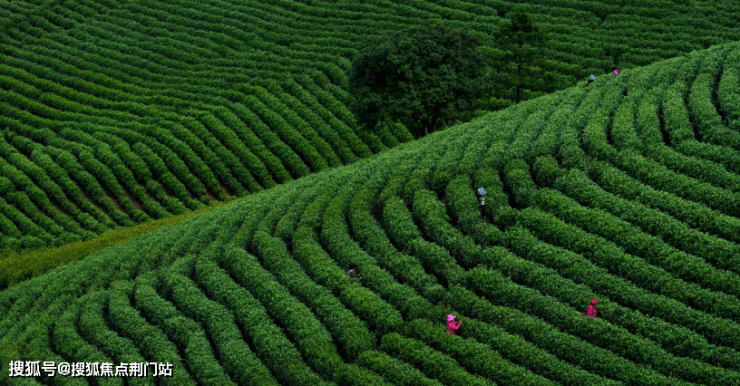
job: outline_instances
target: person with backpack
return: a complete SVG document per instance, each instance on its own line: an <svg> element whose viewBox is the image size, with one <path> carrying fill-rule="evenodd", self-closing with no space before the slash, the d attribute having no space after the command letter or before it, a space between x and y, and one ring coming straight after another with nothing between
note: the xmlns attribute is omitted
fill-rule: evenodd
<svg viewBox="0 0 740 386"><path fill-rule="evenodd" d="M619 69L614 69L613 73L613 77L614 75L615 77L619 75L621 72L621 70Z"/></svg>
<svg viewBox="0 0 740 386"><path fill-rule="evenodd" d="M582 316L588 316L592 318L596 318L597 316L597 312L595 308L596 303L597 305L597 301L598 300L594 299L590 302L592 303L589 305L586 313L582 314Z"/></svg>
<svg viewBox="0 0 740 386"><path fill-rule="evenodd" d="M356 263L352 263L351 265L350 263L350 270L346 273L352 278L356 278L360 280L362 279L362 276L361 275L357 273L357 265Z"/></svg>
<svg viewBox="0 0 740 386"><path fill-rule="evenodd" d="M452 315L448 315L447 320L447 328L448 332L452 335L456 335L455 330L459 329L461 321L460 323L459 321L455 322L454 320L456 316Z"/></svg>
<svg viewBox="0 0 740 386"><path fill-rule="evenodd" d="M592 74L591 74L589 79L588 80L587 86L591 84L595 79L595 76Z"/></svg>

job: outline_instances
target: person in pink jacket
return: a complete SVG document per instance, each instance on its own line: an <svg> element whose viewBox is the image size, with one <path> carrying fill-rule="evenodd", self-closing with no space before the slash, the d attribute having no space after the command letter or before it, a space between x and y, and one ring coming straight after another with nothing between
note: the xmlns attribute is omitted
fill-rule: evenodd
<svg viewBox="0 0 740 386"><path fill-rule="evenodd" d="M581 316L586 316L586 315L590 317L595 318L597 317L597 312L595 309L595 305L597 304L597 300L595 299L594 298L591 302L591 306L590 304L589 306L586 313Z"/></svg>
<svg viewBox="0 0 740 386"><path fill-rule="evenodd" d="M447 328L448 332L452 335L456 335L455 330L459 329L460 325L461 322L457 321L457 322L454 321L455 317L454 315L448 315L447 320Z"/></svg>
<svg viewBox="0 0 740 386"><path fill-rule="evenodd" d="M621 72L621 70L619 69L615 69L613 72L613 76L618 76Z"/></svg>

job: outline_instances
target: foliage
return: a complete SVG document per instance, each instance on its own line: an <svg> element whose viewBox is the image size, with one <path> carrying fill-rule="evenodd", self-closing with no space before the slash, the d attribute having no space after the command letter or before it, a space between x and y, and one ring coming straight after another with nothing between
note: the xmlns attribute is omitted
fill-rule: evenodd
<svg viewBox="0 0 740 386"><path fill-rule="evenodd" d="M7 127L0 143L0 248L12 249L0 258L3 287L0 298L0 384L86 384L82 377L11 379L7 364L17 360L167 362L173 365L172 378L98 379L95 384L413 385L500 384L525 385L737 385L740 381L739 203L740 155L735 145L738 43L724 44L638 69L632 66L736 37L734 6L681 5L655 1L606 3L557 0L532 5L535 22L550 29L553 59L600 69L618 64L624 72L521 103L413 141L406 126L389 119L374 133L360 128L349 110L354 97L345 89L357 43L369 36L401 31L427 22L462 29L486 42L488 29L500 20L492 5L506 13L516 8L508 2L261 2L253 0L208 3L185 0L177 7L157 1L127 2L79 0L50 5L36 1L0 3L0 14L12 21L0 36L0 127ZM194 216L189 211L229 199L227 194L249 196ZM455 337L444 329L449 313L463 322ZM596 319L581 317L591 299L598 299ZM346 268L357 263L363 280L348 277ZM475 191L482 186L487 192L482 207ZM584 76L576 69L558 66L560 72ZM120 229L147 217L161 219Z"/></svg>
<svg viewBox="0 0 740 386"><path fill-rule="evenodd" d="M491 33L492 46L484 46L480 49L485 52L495 72L491 74L490 80L496 83L496 88L500 90L499 95L516 103L557 90L562 89L573 84L574 79L565 75L562 70L563 63L554 58L549 47L550 35L547 28L536 22L530 6L517 6L513 11L506 14L506 18L500 21Z"/></svg>
<svg viewBox="0 0 740 386"><path fill-rule="evenodd" d="M226 203L213 206L175 216L106 233L88 240L71 242L62 246L52 247L31 248L22 250L6 249L0 257L0 265L3 273L0 279L0 287L10 287L16 285L22 280L38 276L61 265L77 260L94 253L129 240L135 237L155 230L163 226L174 224L205 211L219 207Z"/></svg>
<svg viewBox="0 0 740 386"><path fill-rule="evenodd" d="M377 125L389 122L401 122L417 139L456 121L467 121L471 116L475 100L483 97L491 89L482 80L483 68L483 57L476 49L480 44L478 38L460 30L451 29L440 25L432 25L408 30L391 36L376 37L366 40L361 44L353 61L349 82L350 89L355 99L353 110L360 124L369 129L377 129Z"/></svg>
<svg viewBox="0 0 740 386"><path fill-rule="evenodd" d="M350 111L357 101L346 89L359 44L368 38L431 25L463 31L496 56L505 52L491 35L491 26L509 22L518 9L513 3L449 2L433 4L418 0L408 4L383 2L338 4L323 2L312 5L288 2L262 5L256 1L211 5L188 0L177 8L158 1L120 4L113 1L97 3L86 1L42 6L36 1L3 6L2 63L0 67L0 128L12 149L3 149L2 157L37 185L24 193L42 214L26 217L52 236L42 237L13 222L22 235L1 241L5 246L58 245L113 229L192 210L232 195L243 196L329 166L351 163L413 139L412 126L400 119L383 119L365 131ZM574 84L574 80L618 66L626 69L740 38L733 22L734 6L649 2L638 4L560 1L532 5L526 21L549 31L547 60L530 68L540 68L541 78L520 91L521 101ZM701 117L704 143L682 142L685 151L738 168L736 161L710 144L736 140L722 126L736 129L738 113L732 97L734 70L730 65L738 53L726 52L709 66L701 65L696 53L676 75L688 88L698 74L702 81L681 94L690 101L690 117ZM501 109L513 103L500 92L476 98L451 109L447 125ZM497 73L489 72L480 87L490 88L514 79L499 60ZM549 133L535 150L552 152L553 134ZM17 197L8 203L24 214L33 210ZM571 145L562 153L573 163L582 155ZM717 83L715 109L702 102ZM255 98L279 118L253 105ZM57 160L62 151L74 156L79 168L66 156ZM683 138L686 132L668 131L670 137ZM614 139L621 141L624 126L619 125ZM602 117L589 128L600 130ZM94 17L102 14L111 16L103 22ZM405 115L403 119L418 121L419 116ZM155 155L141 153L144 146ZM33 164L44 170L46 178Z"/></svg>
<svg viewBox="0 0 740 386"><path fill-rule="evenodd" d="M519 6L512 12L506 14L506 18L492 32L492 39L495 44L494 48L486 47L497 71L497 79L506 91L512 90L511 98L517 103L522 100L522 90L541 91L547 89L552 90L555 83L554 73L546 72L548 51L545 46L550 38L546 28L540 27L534 20L531 8L524 6Z"/></svg>

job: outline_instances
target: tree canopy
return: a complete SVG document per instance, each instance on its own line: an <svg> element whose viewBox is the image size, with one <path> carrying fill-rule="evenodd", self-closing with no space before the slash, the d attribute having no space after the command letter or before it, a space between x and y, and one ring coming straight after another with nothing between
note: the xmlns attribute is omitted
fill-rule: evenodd
<svg viewBox="0 0 740 386"><path fill-rule="evenodd" d="M350 91L356 99L352 109L359 122L367 128L372 129L384 122L399 122L405 125L417 139L455 121L466 121L474 117L477 101L492 91L492 85L483 78L487 67L485 55L477 49L482 44L480 40L466 32L438 25L431 25L407 30L390 36L372 37L362 43L353 62L349 82Z"/></svg>
<svg viewBox="0 0 740 386"><path fill-rule="evenodd" d="M504 87L504 98L511 99L516 103L520 101L545 94L568 86L574 83L574 79L570 79L559 74L553 70L565 64L547 58L549 50L547 46L549 35L546 29L537 25L529 7L525 6L518 6L514 11L507 14L505 19L492 31L494 47L487 47L483 49L489 54L489 58L498 72L498 84Z"/></svg>

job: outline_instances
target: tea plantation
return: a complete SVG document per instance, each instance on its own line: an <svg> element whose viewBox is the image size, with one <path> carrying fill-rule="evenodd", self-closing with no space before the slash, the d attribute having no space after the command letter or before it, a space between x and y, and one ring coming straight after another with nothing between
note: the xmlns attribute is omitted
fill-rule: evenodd
<svg viewBox="0 0 740 386"><path fill-rule="evenodd" d="M559 31L560 60L581 77L588 61L604 72L617 63L623 70L618 77L599 73L598 78L414 140L399 126L372 134L358 128L349 112L350 96L343 87L354 45L369 33L407 28L433 18L484 33L512 1L410 1L128 2L74 1L0 2L0 127L7 127L0 142L0 245L12 248L58 245L208 206L215 207L89 255L7 288L10 268L22 270L24 262L0 257L0 346L0 385L288 385L292 386L625 385L740 385L740 50L739 9L704 1L664 2L532 1L540 20ZM462 323L455 337L444 328L448 313ZM592 299L598 299L596 319L582 316ZM345 274L356 263L361 281ZM482 207L475 192L482 186L487 192ZM247 196L223 204L230 196Z"/></svg>
<svg viewBox="0 0 740 386"><path fill-rule="evenodd" d="M489 44L494 25L521 2L496 0L446 1L232 1L0 0L0 131L5 139L0 144L0 249L19 250L86 240L106 232L194 210L232 196L245 196L331 167L352 163L412 139L407 129L392 125L372 133L359 129L349 109L353 100L345 86L357 46L367 37L434 23L464 29ZM528 2L538 23L550 31L552 54L548 60L553 69L574 83L592 73L610 72L613 66L632 68L718 44L740 40L740 6L729 1L617 1L545 0Z"/></svg>
<svg viewBox="0 0 740 386"><path fill-rule="evenodd" d="M638 68L534 99L345 166L322 171L164 227L11 287L0 295L0 346L3 384L322 385L737 385L740 381L740 165L739 98L740 44L732 43ZM85 363L170 363L172 376L86 378L79 376L10 377L9 363L18 361ZM443 322L449 313L463 322L457 336L449 335ZM597 319L581 317L592 298L599 299ZM357 263L363 280L351 279L345 272L351 263ZM481 207L474 192L480 186L489 191Z"/></svg>

